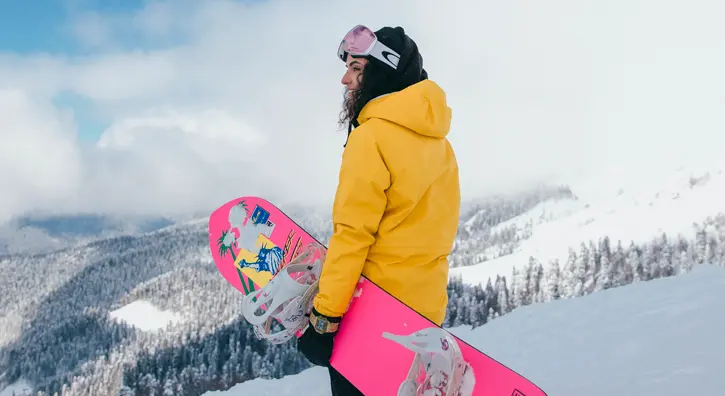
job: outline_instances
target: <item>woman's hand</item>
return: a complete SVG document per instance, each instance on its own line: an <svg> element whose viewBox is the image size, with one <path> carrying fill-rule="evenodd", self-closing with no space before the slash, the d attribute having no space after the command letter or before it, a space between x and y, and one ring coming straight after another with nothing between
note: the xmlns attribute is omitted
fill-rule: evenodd
<svg viewBox="0 0 725 396"><path fill-rule="evenodd" d="M338 317L332 318L322 315L313 308L311 314L311 322L306 328L302 336L297 341L297 349L312 363L319 366L329 367L329 363L332 353L335 335L337 334L337 324L339 324L341 318ZM322 333L316 332L312 319L321 319L334 325L331 330ZM317 318L312 318L314 315Z"/></svg>

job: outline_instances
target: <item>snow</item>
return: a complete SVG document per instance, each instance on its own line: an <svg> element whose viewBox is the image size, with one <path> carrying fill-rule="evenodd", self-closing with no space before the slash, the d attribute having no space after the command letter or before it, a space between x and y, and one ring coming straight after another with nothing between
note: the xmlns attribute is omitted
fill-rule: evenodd
<svg viewBox="0 0 725 396"><path fill-rule="evenodd" d="M22 379L17 381L1 390L0 391L0 396L13 396L14 393L16 396L27 395L31 395L30 391L33 389L32 385L28 382Z"/></svg>
<svg viewBox="0 0 725 396"><path fill-rule="evenodd" d="M289 375L279 379L256 379L238 384L225 391L208 391L201 396L245 396L249 395L260 396L295 396L299 395L312 396L330 396L328 372L326 368L316 366L295 375Z"/></svg>
<svg viewBox="0 0 725 396"><path fill-rule="evenodd" d="M162 329L170 323L178 323L180 320L180 316L173 312L161 310L149 302L144 300L137 300L109 313L115 319L120 320L125 322L144 331L152 331Z"/></svg>
<svg viewBox="0 0 725 396"><path fill-rule="evenodd" d="M725 345L722 341L725 327L725 268L699 264L691 273L605 290L583 297L521 307L476 329L465 326L452 329L453 333L535 382L551 396L604 396L619 395L656 396L709 395L720 394L725 387L725 376L720 375L725 363ZM257 379L239 384L226 391L207 392L203 396L220 396L265 395L286 396L302 394L313 396L327 396L331 395L326 368L314 367L301 373L276 380Z"/></svg>
<svg viewBox="0 0 725 396"><path fill-rule="evenodd" d="M523 225L534 219L550 218L550 221L533 222L530 238L522 241L514 253L470 266L452 268L449 274L462 277L463 281L470 284L484 284L490 278L494 281L497 274L510 278L512 266L523 267L532 255L546 266L556 258L563 264L566 260L570 246L578 251L580 242L596 241L607 235L614 246L619 239L625 247L632 241L636 243L645 243L664 233L674 237L680 234L690 238L694 237L693 223L703 221L709 216L725 213L725 166L716 164L706 168L694 168L682 169L665 177L654 177L648 182L642 181L613 190L609 195L593 195L585 201L562 200L555 206L540 205L506 223Z"/></svg>
<svg viewBox="0 0 725 396"><path fill-rule="evenodd" d="M498 224L490 229L493 234L511 226L515 226L520 229L524 229L529 225L533 227L543 223L556 220L570 216L582 209L584 204L579 200L568 198L564 199L559 198L555 199L550 199L540 203L524 213L511 219Z"/></svg>

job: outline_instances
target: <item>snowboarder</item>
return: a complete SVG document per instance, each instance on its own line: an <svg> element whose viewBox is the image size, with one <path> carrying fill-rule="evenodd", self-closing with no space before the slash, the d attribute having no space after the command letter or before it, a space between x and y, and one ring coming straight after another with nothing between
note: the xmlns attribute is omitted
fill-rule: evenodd
<svg viewBox="0 0 725 396"><path fill-rule="evenodd" d="M385 27L375 32L364 26L357 26L345 35L338 49L338 56L347 66L342 81L346 91L340 123L349 126L332 213L334 227L319 282L319 291L315 298L309 324L298 341L298 348L312 363L330 368L332 395L361 395L359 391L329 365L335 334L352 296L359 277L363 275L435 323L441 325L444 319L448 300L447 287L449 267L447 257L451 252L458 225L460 202L458 165L448 137L452 114L445 93L435 82L429 80L416 44L401 27Z"/></svg>

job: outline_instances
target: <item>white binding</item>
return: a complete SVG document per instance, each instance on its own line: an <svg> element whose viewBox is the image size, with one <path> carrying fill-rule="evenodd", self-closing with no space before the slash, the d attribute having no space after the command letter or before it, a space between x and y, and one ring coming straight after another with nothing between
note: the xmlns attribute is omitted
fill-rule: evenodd
<svg viewBox="0 0 725 396"><path fill-rule="evenodd" d="M418 331L407 336L394 335L389 333L383 333L383 337L397 343L414 352L415 356L407 377L400 385L397 396L443 395L448 396L468 396L472 394L474 381L472 369L468 363L464 361L459 347L456 340L445 330L437 327L433 327Z"/></svg>
<svg viewBox="0 0 725 396"><path fill-rule="evenodd" d="M281 270L262 288L245 296L242 305L243 314L247 321L254 326L254 331L258 338L266 340L274 344L284 343L294 336L296 332L307 325L312 305L312 301L318 290L318 283L324 256L323 250L310 244L306 250ZM272 326L275 320L284 328L272 333ZM313 257L316 252L320 253L318 257ZM256 314L260 310L264 311L260 314Z"/></svg>

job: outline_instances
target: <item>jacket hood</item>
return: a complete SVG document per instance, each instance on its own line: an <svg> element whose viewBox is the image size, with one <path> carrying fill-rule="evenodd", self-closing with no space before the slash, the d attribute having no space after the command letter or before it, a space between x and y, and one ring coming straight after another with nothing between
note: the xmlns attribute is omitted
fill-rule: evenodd
<svg viewBox="0 0 725 396"><path fill-rule="evenodd" d="M361 124L370 119L376 118L385 120L402 126L424 136L442 139L449 133L452 114L451 108L447 105L445 92L433 81L426 79L400 91L378 97L368 102L362 110L357 120Z"/></svg>

